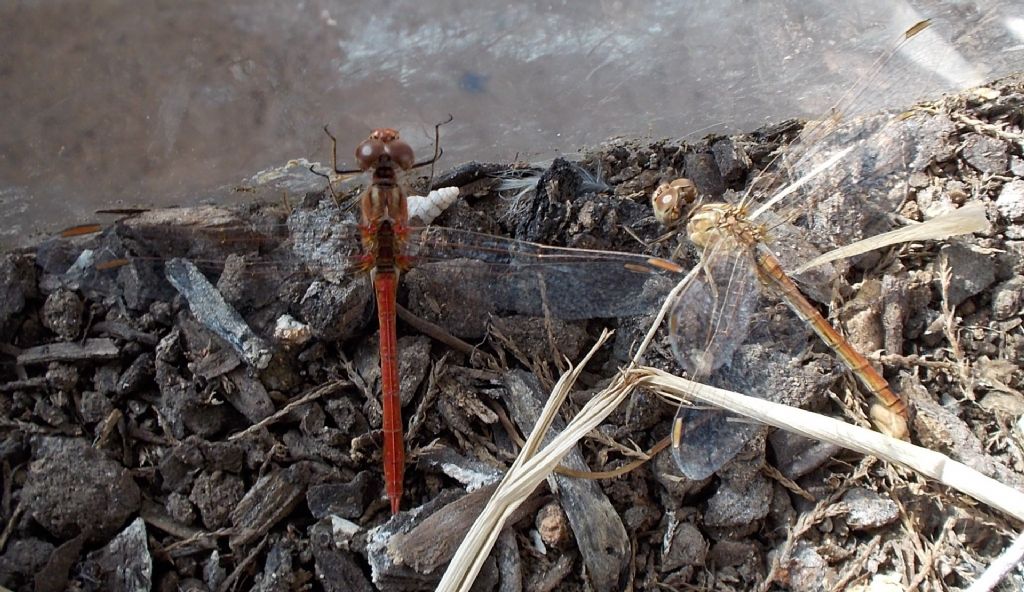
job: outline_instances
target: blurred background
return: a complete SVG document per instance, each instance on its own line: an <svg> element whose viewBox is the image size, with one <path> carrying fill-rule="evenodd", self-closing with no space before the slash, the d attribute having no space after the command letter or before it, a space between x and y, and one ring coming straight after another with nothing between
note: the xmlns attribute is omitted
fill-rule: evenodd
<svg viewBox="0 0 1024 592"><path fill-rule="evenodd" d="M908 26L926 17L943 23L928 33L943 36L945 51L909 64L913 80L878 95L878 107L898 105L1019 70L1024 59L1024 6L1018 1L860 0L856 2L708 0L674 1L569 0L512 4L501 1L456 2L452 0L375 2L235 0L166 2L149 0L37 1L0 4L0 245L23 245L66 226L95 219L95 209L237 202L252 198L234 189L258 173L297 159L329 163L330 145L321 128L328 123L339 140L339 167L351 166L350 149L376 126L398 127L422 157L429 154L434 124L452 114L455 121L442 129L443 169L468 160L537 160L595 145L615 135L660 138L697 138L709 134L751 130L770 121L822 114Z"/></svg>

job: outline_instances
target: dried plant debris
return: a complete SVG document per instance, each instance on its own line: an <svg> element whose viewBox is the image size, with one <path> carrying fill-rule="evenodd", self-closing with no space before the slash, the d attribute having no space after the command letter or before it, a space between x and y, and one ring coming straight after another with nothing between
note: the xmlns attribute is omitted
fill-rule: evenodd
<svg viewBox="0 0 1024 592"><path fill-rule="evenodd" d="M36 252L0 256L0 585L13 590L426 590L435 588L447 562L517 452L563 362L587 350L601 327L618 327L616 341L587 366L567 407L578 410L627 361L650 319L563 320L513 315L483 307L485 290L467 292L456 277L413 270L401 288L400 358L408 456L402 514L392 518L383 494L374 303L365 278L322 273L322 263L338 259L337 221L344 218L327 193L308 194L292 213L273 205L152 211L121 221L104 234L53 240ZM734 426L743 434L718 472L698 481L682 476L668 453L619 477L593 482L557 475L509 520L475 585L478 590L764 589L963 589L1010 544L1023 525L908 473L830 446L755 426ZM990 231L941 243L914 243L840 264L840 282L822 286L808 275L808 290L916 408L912 437L1014 487L1024 487L1024 318L1024 156L1021 152L1024 78L909 109L900 138L914 138L906 184L880 187L895 217L922 221L973 201L989 204ZM560 159L542 165L466 163L439 177L462 195L434 224L565 246L622 250L673 258L688 268L697 258L683 234L665 236L648 203L659 183L686 176L704 197L718 199L743 190L802 125L789 121L747 134L688 142L614 140L576 161ZM767 298L747 343L734 359L733 372L770 389L775 400L864 421L854 382L806 330ZM609 472L637 459L669 433L673 408L641 393L573 451L565 468ZM855 201L832 196L794 223L812 225L811 241L822 248L875 231ZM664 339L647 354L648 364L679 373ZM1024 588L1020 568L1009 571L1002 589Z"/></svg>

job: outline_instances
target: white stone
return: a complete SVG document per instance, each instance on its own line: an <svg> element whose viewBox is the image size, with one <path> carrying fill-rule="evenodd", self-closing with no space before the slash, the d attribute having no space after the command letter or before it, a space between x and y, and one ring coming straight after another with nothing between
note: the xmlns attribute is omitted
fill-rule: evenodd
<svg viewBox="0 0 1024 592"><path fill-rule="evenodd" d="M1024 220L1024 180L1017 179L1005 184L1002 189L995 203L998 211L1003 218L1015 222Z"/></svg>

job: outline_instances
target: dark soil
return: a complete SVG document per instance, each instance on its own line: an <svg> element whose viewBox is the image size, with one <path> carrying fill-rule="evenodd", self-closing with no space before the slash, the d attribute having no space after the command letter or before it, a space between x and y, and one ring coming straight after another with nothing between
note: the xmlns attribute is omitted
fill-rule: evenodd
<svg viewBox="0 0 1024 592"><path fill-rule="evenodd" d="M621 320L547 318L509 314L518 302L487 308L495 297L470 263L441 277L424 264L404 277L400 300L410 312L399 322L402 390L408 456L402 514L392 517L383 495L376 323L366 279L330 277L340 254L355 244L336 230L342 214L322 189L294 204L156 211L131 215L99 235L57 239L32 252L7 253L0 261L0 462L2 469L0 584L14 590L431 590L496 482L509 466L565 359L577 360L604 326L617 328L616 338L587 368L568 406L578 410L629 358L668 282L645 296L626 280L603 306ZM901 588L960 589L970 584L1022 527L1014 520L901 469L760 427L733 460L708 479L688 481L667 452L619 478L592 481L557 476L517 511L476 583L479 590L766 589L816 590ZM819 199L794 217L819 250L877 232L878 209L917 221L976 200L987 203L991 231L938 244L914 244L861 258L842 269L838 285L822 286L805 277L809 292L866 354L875 353L887 377L919 413L911 425L913 442L939 450L1019 489L1024 489L1021 441L1024 279L1024 162L1021 154L1024 83L1015 77L992 85L989 95L965 94L909 111L900 128L898 171L828 178L813 188ZM615 140L573 162L559 159L545 166L469 163L442 174L433 186L460 185L463 197L434 224L560 246L637 252L674 259L688 269L698 257L682 232L669 235L653 216L648 198L659 183L686 175L706 199L734 199L802 127L791 122L732 137L710 137L696 142ZM730 366L755 392L863 423L867 402L832 356L775 301L768 299L749 341ZM667 436L675 410L643 392L564 462L571 469L603 471L623 466ZM663 335L645 361L679 373ZM602 287L595 278L553 304L561 310ZM1002 585L1006 590L1024 587L1019 570Z"/></svg>

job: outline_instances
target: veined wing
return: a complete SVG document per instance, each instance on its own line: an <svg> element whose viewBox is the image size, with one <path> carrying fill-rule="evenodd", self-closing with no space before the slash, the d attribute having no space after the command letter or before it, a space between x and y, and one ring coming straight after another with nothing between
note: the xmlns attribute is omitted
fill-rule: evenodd
<svg viewBox="0 0 1024 592"><path fill-rule="evenodd" d="M37 263L61 285L102 296L117 295L124 298L129 308L143 308L154 299L166 297L170 289L163 277L163 264L174 257L187 258L208 273L219 276L233 256L247 260L247 274L268 279L285 276L299 267L286 247L287 229L282 220L266 213L250 217L240 211L220 207L204 206L138 212L105 228L94 226L95 232L87 234L71 229L62 236L43 243L37 254Z"/></svg>
<svg viewBox="0 0 1024 592"><path fill-rule="evenodd" d="M701 270L679 294L670 313L669 330L671 344L676 358L693 380L701 381L709 377L724 364L728 363L738 346L746 340L750 322L757 309L760 290L749 252L726 243L731 241L720 240L707 247L701 259Z"/></svg>
<svg viewBox="0 0 1024 592"><path fill-rule="evenodd" d="M805 216L804 226L812 232L821 252L889 229L888 215L906 199L908 174L940 159L943 142L934 140L954 130L948 119L912 112L878 112L882 108L906 104L923 96L978 84L984 79L979 71L965 61L948 40L956 36L956 23L921 21L908 29L868 67L866 75L844 95L821 120L809 122L796 139L777 156L773 165L750 186L744 197L745 204L761 201L761 207L750 206L752 220L782 201L784 217ZM916 94L907 96L908 89L914 89Z"/></svg>
<svg viewBox="0 0 1024 592"><path fill-rule="evenodd" d="M408 283L431 286L443 294L444 303L455 305L441 314L463 315L474 309L553 317L567 320L644 315L656 310L684 270L675 263L642 255L619 252L555 247L467 231L441 227L430 227L411 233L408 250L414 267L406 279Z"/></svg>
<svg viewBox="0 0 1024 592"><path fill-rule="evenodd" d="M725 388L737 388L725 367L730 364L736 351L747 338L751 321L758 307L760 287L749 251L738 247L732 240L717 240L706 247L700 264L702 268L680 293L670 313L669 336L676 359L693 380ZM677 464L686 476L695 480L707 478L735 456L757 430L757 426L731 421L732 416L717 410L680 406L672 430L672 453Z"/></svg>
<svg viewBox="0 0 1024 592"><path fill-rule="evenodd" d="M276 277L301 272L305 277L344 281L362 271L360 228L350 218L331 208L295 210L288 219L260 226L240 219L236 212L220 208L148 212L119 222L87 245L62 241L44 250L45 268L56 274L80 275L70 287L96 290L105 294L123 292L126 282L145 287L147 297L137 296L129 307L140 308L154 298L167 296L170 289L151 292L164 282L162 264L172 257L188 258L214 277L222 273L227 254L249 255L246 273L270 282ZM411 290L428 288L452 307L452 315L463 314L473 304L489 312L509 312L566 319L603 318L645 314L655 310L682 270L674 263L641 255L615 252L552 247L495 236L441 227L410 228L406 254L413 269L406 280L420 279ZM74 264L85 248L92 251L91 259ZM267 296L277 293L269 283L261 289Z"/></svg>

